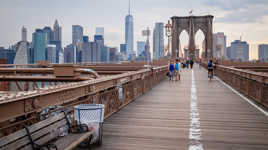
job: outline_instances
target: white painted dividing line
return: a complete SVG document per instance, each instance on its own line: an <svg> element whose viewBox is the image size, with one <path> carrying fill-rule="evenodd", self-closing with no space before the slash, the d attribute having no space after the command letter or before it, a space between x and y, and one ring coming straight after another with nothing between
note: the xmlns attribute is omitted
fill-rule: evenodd
<svg viewBox="0 0 268 150"><path fill-rule="evenodd" d="M201 135L200 120L200 116L198 110L198 108L197 103L198 105L197 98L197 93L195 81L194 72L192 69L192 80L191 93L190 116L191 122L189 132L189 138L190 140L188 150L203 150L203 146L201 142Z"/></svg>
<svg viewBox="0 0 268 150"><path fill-rule="evenodd" d="M263 109L254 103L246 97L230 86L220 79L218 77L214 76L216 80L217 80L230 89L235 93L245 100L249 103L256 108L266 116L268 116L268 112Z"/></svg>

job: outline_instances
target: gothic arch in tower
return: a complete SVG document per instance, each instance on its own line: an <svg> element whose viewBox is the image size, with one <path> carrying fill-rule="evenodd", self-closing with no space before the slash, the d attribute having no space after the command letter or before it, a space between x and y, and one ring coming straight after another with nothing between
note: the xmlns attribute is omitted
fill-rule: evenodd
<svg viewBox="0 0 268 150"><path fill-rule="evenodd" d="M208 16L195 16L179 17L175 16L171 18L172 20L172 57L176 59L177 54L176 50L179 50L180 44L180 40L179 38L182 31L184 30L188 33L189 37L189 44L188 46L190 53L194 53L195 49L195 36L196 32L200 29L203 33L205 37L205 58L212 58L213 54L212 53L212 39L213 41L212 32L213 18L215 18L211 15L206 15Z"/></svg>

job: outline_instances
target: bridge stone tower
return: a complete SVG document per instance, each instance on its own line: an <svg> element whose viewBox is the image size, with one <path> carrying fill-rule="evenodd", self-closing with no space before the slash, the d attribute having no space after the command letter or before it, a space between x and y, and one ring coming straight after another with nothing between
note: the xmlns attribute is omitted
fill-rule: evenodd
<svg viewBox="0 0 268 150"><path fill-rule="evenodd" d="M189 37L189 46L188 44L189 51L189 55L190 57L194 56L195 50L196 50L195 43L195 37L196 33L199 29L204 33L205 39L205 58L211 58L213 57L212 50L212 42L213 38L212 34L213 20L214 17L212 15L208 15L206 16L193 16L179 17L175 16L171 18L172 20L172 58L176 58L178 55L177 53L180 47L180 41L179 37L183 30L184 30L188 33Z"/></svg>

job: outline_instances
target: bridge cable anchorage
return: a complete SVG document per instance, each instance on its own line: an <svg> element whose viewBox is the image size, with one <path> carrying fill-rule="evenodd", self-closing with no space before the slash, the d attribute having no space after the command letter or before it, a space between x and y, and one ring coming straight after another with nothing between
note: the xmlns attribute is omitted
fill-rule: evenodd
<svg viewBox="0 0 268 150"><path fill-rule="evenodd" d="M250 104L257 109L267 117L268 117L268 112L262 108L257 105L249 99L243 95L233 88L224 82L219 78L215 76L216 81L217 80L224 85L234 92L235 94L239 95L239 96Z"/></svg>
<svg viewBox="0 0 268 150"><path fill-rule="evenodd" d="M204 150L201 141L201 135L200 120L200 116L198 110L198 106L196 86L195 81L194 72L192 69L192 80L191 91L190 116L191 122L189 132L189 141L190 139L188 150Z"/></svg>

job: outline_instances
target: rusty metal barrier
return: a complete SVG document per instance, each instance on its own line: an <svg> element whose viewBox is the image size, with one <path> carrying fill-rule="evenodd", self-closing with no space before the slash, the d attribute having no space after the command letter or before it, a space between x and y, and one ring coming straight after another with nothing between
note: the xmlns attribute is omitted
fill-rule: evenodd
<svg viewBox="0 0 268 150"><path fill-rule="evenodd" d="M7 98L1 101L0 102L0 137L13 132L21 128L26 124L28 125L39 121L41 111L49 106L60 105L66 107L70 107L79 104L93 103L104 104L105 106L105 118L110 116L134 100L148 91L154 86L166 78L167 66L163 66L155 68L129 72L117 75L109 76L92 80L84 81L53 86L43 89L39 89L35 91L27 92L21 94L14 97Z"/></svg>
<svg viewBox="0 0 268 150"><path fill-rule="evenodd" d="M248 70L238 69L233 67L229 67L218 65L217 65L215 69L215 73L219 78L244 95L254 100L260 104L261 104L267 108L268 108L268 74L266 73L260 72L256 72Z"/></svg>

